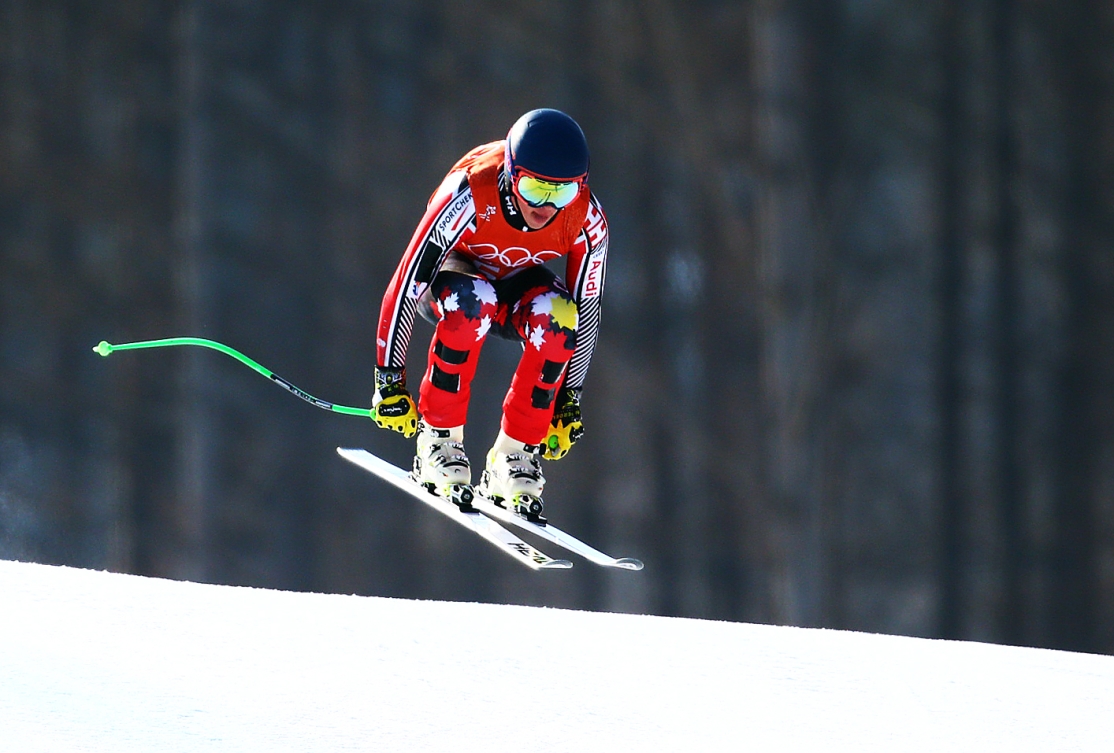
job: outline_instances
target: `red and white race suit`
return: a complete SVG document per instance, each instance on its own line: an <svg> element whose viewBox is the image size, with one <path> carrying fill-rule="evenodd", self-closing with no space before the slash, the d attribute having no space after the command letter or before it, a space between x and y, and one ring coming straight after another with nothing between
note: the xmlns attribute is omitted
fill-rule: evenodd
<svg viewBox="0 0 1114 753"><path fill-rule="evenodd" d="M505 142L499 141L474 148L455 165L432 196L383 298L377 336L377 363L382 367L403 369L416 314L420 312L436 324L419 398L419 412L432 426L449 427L465 424L470 388L480 349L488 333L524 343L524 352L504 403L503 430L511 437L527 444L537 444L545 437L553 413L555 392L563 385L579 389L583 385L598 334L608 241L607 220L599 203L585 183L579 196L541 229L531 231L522 224L502 174ZM566 256L565 280L561 280L542 264Z"/></svg>

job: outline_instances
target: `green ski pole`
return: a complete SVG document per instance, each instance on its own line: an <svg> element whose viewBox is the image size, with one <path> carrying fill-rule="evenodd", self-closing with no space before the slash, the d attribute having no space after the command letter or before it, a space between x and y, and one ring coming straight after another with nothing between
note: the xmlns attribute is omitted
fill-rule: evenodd
<svg viewBox="0 0 1114 753"><path fill-rule="evenodd" d="M216 350L232 357L295 395L320 408L343 414L374 418L374 412L370 409L337 405L317 398L304 391L260 364L236 350L219 342L202 338L180 337L118 344L111 344L103 340L92 350L105 358L116 351L177 346L199 346Z"/></svg>

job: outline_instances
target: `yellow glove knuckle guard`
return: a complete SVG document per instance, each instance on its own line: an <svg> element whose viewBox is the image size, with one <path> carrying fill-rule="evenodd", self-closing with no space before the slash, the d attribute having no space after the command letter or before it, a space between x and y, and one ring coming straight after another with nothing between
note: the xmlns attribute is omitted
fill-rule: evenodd
<svg viewBox="0 0 1114 753"><path fill-rule="evenodd" d="M382 428L397 431L407 437L411 437L416 433L417 425L417 410L412 398L407 394L402 394L385 399L376 407L375 418L376 424Z"/></svg>

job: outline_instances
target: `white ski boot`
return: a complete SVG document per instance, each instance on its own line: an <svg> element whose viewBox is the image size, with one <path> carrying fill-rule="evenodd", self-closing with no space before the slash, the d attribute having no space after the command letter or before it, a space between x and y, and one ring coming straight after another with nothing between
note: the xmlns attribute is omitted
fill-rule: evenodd
<svg viewBox="0 0 1114 753"><path fill-rule="evenodd" d="M495 444L488 454L486 468L481 477L480 492L499 505L511 510L533 522L544 523L542 493L545 483L540 464L540 446L525 444L512 439L501 430Z"/></svg>
<svg viewBox="0 0 1114 753"><path fill-rule="evenodd" d="M451 501L464 509L471 509L472 497L470 462L464 452L463 438L464 426L443 429L433 427L420 420L412 475L416 481L432 492Z"/></svg>

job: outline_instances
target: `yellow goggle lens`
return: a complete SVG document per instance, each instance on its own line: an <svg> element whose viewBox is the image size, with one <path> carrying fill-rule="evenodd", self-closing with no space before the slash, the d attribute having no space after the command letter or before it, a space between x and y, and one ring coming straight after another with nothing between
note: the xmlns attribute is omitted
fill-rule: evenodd
<svg viewBox="0 0 1114 753"><path fill-rule="evenodd" d="M581 185L577 182L566 182L562 183L547 181L528 175L523 175L518 180L517 189L520 196L531 206L540 207L549 204L559 209L569 204L577 198Z"/></svg>

